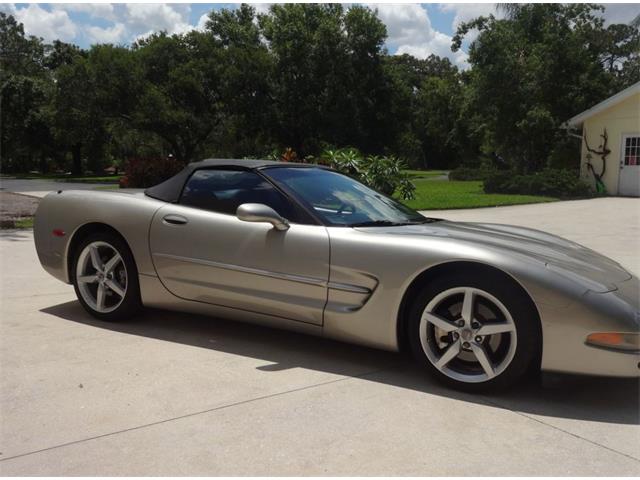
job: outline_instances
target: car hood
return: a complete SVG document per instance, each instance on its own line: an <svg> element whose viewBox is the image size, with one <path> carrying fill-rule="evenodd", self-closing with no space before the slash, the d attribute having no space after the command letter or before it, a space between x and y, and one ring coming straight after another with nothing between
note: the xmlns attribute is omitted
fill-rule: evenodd
<svg viewBox="0 0 640 480"><path fill-rule="evenodd" d="M418 237L435 237L446 238L511 254L522 255L544 263L549 269L559 274L577 280L585 280L589 289L596 291L605 291L614 290L617 284L632 278L630 274L616 262L596 252L576 243L554 235L528 228L497 224L438 221L432 223L392 227L357 228L362 231Z"/></svg>

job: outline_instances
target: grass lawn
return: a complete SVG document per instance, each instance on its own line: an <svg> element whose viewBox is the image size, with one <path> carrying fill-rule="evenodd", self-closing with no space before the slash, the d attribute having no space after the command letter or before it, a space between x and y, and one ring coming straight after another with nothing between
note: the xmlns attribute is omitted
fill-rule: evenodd
<svg viewBox="0 0 640 480"><path fill-rule="evenodd" d="M32 229L34 224L34 217L33 216L29 217L25 217L16 219L4 219L0 220L0 230L5 229Z"/></svg>
<svg viewBox="0 0 640 480"><path fill-rule="evenodd" d="M438 177L440 176L447 175L448 171L438 170L404 170L405 173L407 173L412 181L417 179L424 178Z"/></svg>
<svg viewBox="0 0 640 480"><path fill-rule="evenodd" d="M27 217L16 220L14 224L15 228L28 229L33 228L34 222L34 217Z"/></svg>
<svg viewBox="0 0 640 480"><path fill-rule="evenodd" d="M415 199L402 202L410 207L417 210L453 209L499 206L556 201L556 198L539 196L502 194L488 194L483 191L483 181L439 181L420 179L411 179L416 186Z"/></svg>

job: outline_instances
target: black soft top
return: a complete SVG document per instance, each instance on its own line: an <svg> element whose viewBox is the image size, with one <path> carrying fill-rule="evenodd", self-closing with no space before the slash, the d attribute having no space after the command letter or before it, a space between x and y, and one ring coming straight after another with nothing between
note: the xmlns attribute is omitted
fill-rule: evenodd
<svg viewBox="0 0 640 480"><path fill-rule="evenodd" d="M322 167L318 165L264 160L244 159L206 159L201 161L190 163L185 168L175 175L167 180L155 186L146 189L144 193L150 197L167 202L174 203L178 202L184 186L186 182L195 170L211 168L231 167L234 169L255 170L270 167Z"/></svg>

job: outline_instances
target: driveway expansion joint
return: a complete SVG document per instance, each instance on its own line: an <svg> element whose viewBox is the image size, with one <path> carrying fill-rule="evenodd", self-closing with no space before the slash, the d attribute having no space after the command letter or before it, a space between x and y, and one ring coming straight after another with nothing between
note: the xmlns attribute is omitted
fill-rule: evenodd
<svg viewBox="0 0 640 480"><path fill-rule="evenodd" d="M482 398L490 405L506 410L523 417L543 425L581 440L614 453L621 455L638 463L640 463L640 459L602 444L559 427L548 423L544 421L524 413L499 404L485 397Z"/></svg>
<svg viewBox="0 0 640 480"><path fill-rule="evenodd" d="M67 291L63 292L59 292L43 294L32 294L28 295L12 296L4 297L5 300L20 299L38 297L42 297L57 296L73 294L73 291Z"/></svg>
<svg viewBox="0 0 640 480"><path fill-rule="evenodd" d="M328 385L354 379L366 378L368 376L383 372L384 370L374 370L355 375L347 376L332 380L284 391L239 401L224 405L182 415L116 431L72 441L32 451L19 454L4 458L0 458L0 463L11 460L70 446L134 431L200 415L209 413L259 401L286 395L290 393L294 393Z"/></svg>

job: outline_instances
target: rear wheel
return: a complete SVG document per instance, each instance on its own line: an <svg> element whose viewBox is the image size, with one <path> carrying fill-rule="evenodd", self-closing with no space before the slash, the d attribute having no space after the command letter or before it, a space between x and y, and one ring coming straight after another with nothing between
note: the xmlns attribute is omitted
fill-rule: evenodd
<svg viewBox="0 0 640 480"><path fill-rule="evenodd" d="M410 311L409 334L413 353L438 379L456 388L473 391L510 386L522 377L534 360L540 344L539 324L536 312L531 310L530 303L521 291L509 280L499 276L473 274L469 275L455 274L440 278L423 288L415 300Z"/></svg>
<svg viewBox="0 0 640 480"><path fill-rule="evenodd" d="M90 314L102 320L115 321L129 318L137 313L141 308L137 269L132 255L128 247L120 237L110 232L102 232L91 235L84 239L76 250L73 268L73 283L79 301Z"/></svg>

